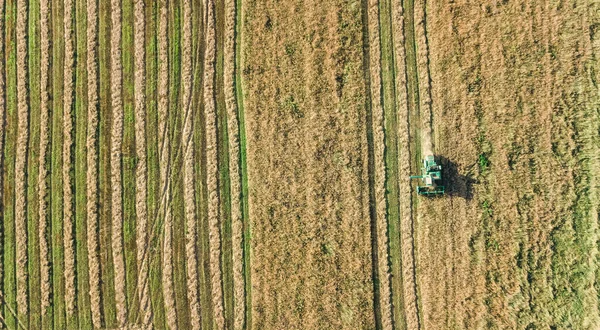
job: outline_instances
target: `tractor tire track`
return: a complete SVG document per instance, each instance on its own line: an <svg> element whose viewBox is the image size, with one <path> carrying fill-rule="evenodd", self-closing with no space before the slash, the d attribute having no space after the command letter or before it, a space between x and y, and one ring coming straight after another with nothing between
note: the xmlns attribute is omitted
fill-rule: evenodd
<svg viewBox="0 0 600 330"><path fill-rule="evenodd" d="M92 317L92 321L95 328L102 328L101 301L101 278L99 248L98 197L98 129L99 122L98 85L97 43L98 27L98 19L97 0L87 0L87 82L88 92L87 139L86 143L87 151L87 239L90 298Z"/></svg>
<svg viewBox="0 0 600 330"><path fill-rule="evenodd" d="M120 327L124 327L127 319L127 313L125 279L125 264L123 248L123 220L122 189L122 159L123 129L124 119L122 94L121 29L121 1L117 0L111 0L111 19L112 23L111 36L111 90L112 112L111 151L111 164L112 212L112 240L113 260L115 271L115 292L117 315L117 322Z"/></svg>
<svg viewBox="0 0 600 330"><path fill-rule="evenodd" d="M28 102L27 65L28 54L27 45L28 8L26 0L19 0L17 3L17 22L16 26L17 42L17 89L18 129L15 168L15 193L16 197L15 208L16 261L17 263L17 311L19 318L27 324L28 304L28 277L27 264L28 260L27 241L27 187L26 178L27 158L29 135L29 106Z"/></svg>
<svg viewBox="0 0 600 330"><path fill-rule="evenodd" d="M409 177L411 172L410 165L411 154L410 149L410 135L407 81L407 72L404 30L405 19L403 7L400 3L392 1L392 30L395 61L396 83L396 106L398 114L398 125L397 129L399 166L398 170L400 182L399 186L400 202L400 226L401 244L403 312L407 329L419 329L417 298L415 275L415 264L412 213L412 197Z"/></svg>
<svg viewBox="0 0 600 330"><path fill-rule="evenodd" d="M50 251L48 238L50 231L48 224L49 219L48 204L47 200L48 194L48 181L49 173L47 158L49 150L50 132L50 113L49 106L50 102L48 89L50 85L49 75L50 65L50 32L49 28L50 6L49 0L40 0L40 26L41 60L40 89L40 126L38 192L39 232L38 230L40 250L40 284L42 316L43 320L48 313L48 310L51 306L51 280Z"/></svg>
<svg viewBox="0 0 600 330"><path fill-rule="evenodd" d="M195 157L194 152L193 127L194 115L192 105L193 77L192 58L192 5L190 0L184 0L183 7L182 50L182 70L181 75L182 85L183 129L181 140L181 145L183 149L183 176L184 208L186 223L186 240L185 244L186 256L188 299L190 311L192 329L200 329L201 324L200 309L198 286L198 275L196 247L196 243L198 238L197 229L195 201L194 170Z"/></svg>
<svg viewBox="0 0 600 330"><path fill-rule="evenodd" d="M221 237L219 215L220 206L218 181L219 175L218 168L216 106L215 95L216 33L215 4L213 0L207 0L205 7L207 11L206 32L206 38L204 82L204 101L206 124L206 148L207 170L208 210L209 232L210 262L210 267L213 309L217 329L223 329L225 325L223 305L223 295L221 262Z"/></svg>
<svg viewBox="0 0 600 330"><path fill-rule="evenodd" d="M229 145L229 171L230 181L232 241L233 258L232 262L233 272L233 300L234 306L233 310L234 318L233 329L243 329L245 316L245 289L243 243L242 192L240 153L240 131L238 118L239 114L235 92L236 66L235 32L236 20L236 5L235 0L225 0L225 30L224 53L224 89Z"/></svg>
<svg viewBox="0 0 600 330"><path fill-rule="evenodd" d="M177 315L175 305L175 298L173 278L173 228L170 195L170 168L169 164L170 154L169 150L170 142L168 124L169 110L168 112L169 102L168 96L169 90L169 80L168 41L167 35L168 27L168 13L167 0L162 0L159 4L158 50L158 113L159 117L158 124L158 139L160 146L159 150L160 168L160 188L161 194L159 211L161 216L164 216L164 233L162 249L163 250L162 269L162 281L165 306L165 310L167 318L167 324L170 329L177 329Z"/></svg>
<svg viewBox="0 0 600 330"><path fill-rule="evenodd" d="M379 314L382 329L392 329L392 307L390 285L390 274L388 250L387 207L385 192L385 180L386 176L385 153L384 111L382 105L381 54L379 16L379 0L367 0L367 20L369 59L368 68L370 75L369 83L370 89L371 114L372 118L370 127L372 134L374 168L372 173L374 179L375 229L374 237L376 241L374 245L376 252L376 275L379 282L379 292L378 296Z"/></svg>
<svg viewBox="0 0 600 330"><path fill-rule="evenodd" d="M74 99L74 66L75 62L73 30L73 0L66 0L64 3L64 40L65 44L64 73L63 114L63 183L63 237L65 258L64 262L65 284L65 297L67 317L73 317L75 314L76 303L75 262L74 218L73 211L74 207L73 194L73 181L71 173L73 169L74 121L73 117Z"/></svg>
<svg viewBox="0 0 600 330"><path fill-rule="evenodd" d="M137 263L138 271L137 288L142 316L142 328L147 329L151 327L152 313L150 299L149 276L148 216L147 207L147 175L148 169L146 151L146 116L145 93L146 86L145 55L145 24L144 1L136 0L134 4L134 14L135 18L134 27L135 55L134 61L135 71L134 85L135 113L135 144L137 160L136 167L136 231Z"/></svg>

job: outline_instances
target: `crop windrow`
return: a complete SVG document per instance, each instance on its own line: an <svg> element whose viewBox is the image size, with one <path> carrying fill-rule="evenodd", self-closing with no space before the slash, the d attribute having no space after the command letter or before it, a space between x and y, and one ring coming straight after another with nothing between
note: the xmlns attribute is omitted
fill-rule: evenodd
<svg viewBox="0 0 600 330"><path fill-rule="evenodd" d="M16 26L17 42L17 98L18 118L16 155L15 166L15 224L16 246L17 272L17 310L19 318L27 324L28 314L28 293L27 250L27 206L26 197L27 193L26 175L27 157L29 134L29 114L27 76L27 13L28 8L26 0L19 0L17 3L17 22Z"/></svg>
<svg viewBox="0 0 600 330"><path fill-rule="evenodd" d="M117 322L120 327L125 326L127 315L126 297L125 288L125 262L123 252L123 216L122 193L122 182L121 149L123 141L123 121L122 78L121 45L121 1L117 0L111 0L111 19L112 23L111 36L111 80L112 120L111 143L111 164L112 214L113 221L112 226L112 239L113 259L115 271L115 292L117 315Z"/></svg>
<svg viewBox="0 0 600 330"><path fill-rule="evenodd" d="M217 132L215 92L216 35L215 16L215 5L213 0L206 0L207 17L206 26L206 48L204 79L204 103L206 123L206 142L208 209L209 233L210 261L211 285L212 290L213 312L217 329L224 329L223 295L221 265L221 241L219 217L219 208L218 177L219 177L217 153Z"/></svg>
<svg viewBox="0 0 600 330"><path fill-rule="evenodd" d="M169 101L168 97L169 89L169 80L168 41L167 37L168 25L168 5L166 0L162 0L159 5L158 50L158 129L158 139L160 146L159 150L160 170L160 205L159 212L164 218L164 227L162 271L162 282L165 306L165 310L167 318L167 324L170 329L177 329L177 315L175 305L175 297L173 279L173 248L172 244L173 236L173 229L170 194L170 166L169 162L170 156L169 148L170 144L168 121L169 113Z"/></svg>
<svg viewBox="0 0 600 330"><path fill-rule="evenodd" d="M87 238L90 298L93 326L99 329L102 325L101 309L100 270L100 258L98 252L99 248L98 231L98 145L97 140L99 116L98 111L98 80L97 55L98 14L96 0L87 0L87 58L88 96L87 139L86 143L87 151Z"/></svg>
<svg viewBox="0 0 600 330"><path fill-rule="evenodd" d="M182 98L183 130L181 138L181 147L183 151L183 178L184 208L186 223L186 240L185 244L186 256L187 278L187 296L189 304L191 320L191 325L193 329L200 329L201 324L200 309L198 286L198 274L196 250L196 245L198 237L197 230L195 200L194 173L194 165L195 161L194 152L193 127L193 120L194 114L192 106L193 77L192 58L192 6L190 0L183 0L183 9L182 48L182 70L181 74L182 86Z"/></svg>
<svg viewBox="0 0 600 330"><path fill-rule="evenodd" d="M75 265L74 216L73 212L74 206L73 196L72 175L73 168L72 163L73 156L74 132L73 108L74 102L74 67L75 61L73 33L73 0L66 0L64 3L64 39L65 43L64 72L63 115L63 165L62 169L63 179L63 235L65 255L64 259L65 289L65 295L67 318L68 324L73 324L73 320L75 315L76 301Z"/></svg>
<svg viewBox="0 0 600 330"><path fill-rule="evenodd" d="M386 170L385 165L385 147L384 114L381 99L381 55L379 23L379 11L378 0L369 0L368 7L369 61L370 82L371 94L372 124L374 150L374 173L375 208L377 260L377 277L379 284L379 303L382 329L392 329L392 311L390 285L390 275L388 251L388 232L385 187Z"/></svg>
<svg viewBox="0 0 600 330"><path fill-rule="evenodd" d="M135 19L134 28L135 54L134 64L135 68L134 94L135 104L135 143L137 160L136 167L136 236L138 276L137 281L137 289L139 298L143 329L149 328L152 321L152 315L150 299L149 276L149 255L147 197L147 181L146 132L146 115L145 92L146 86L145 55L145 24L144 1L136 0L134 4Z"/></svg>
<svg viewBox="0 0 600 330"><path fill-rule="evenodd" d="M49 90L50 46L49 19L50 15L49 0L40 0L40 24L41 62L40 85L40 126L39 159L38 190L39 226L40 272L40 283L42 318L44 327L49 325L46 318L51 307L51 273L50 260L48 214L48 178L49 174L48 165L48 158L50 134Z"/></svg>
<svg viewBox="0 0 600 330"><path fill-rule="evenodd" d="M225 103L227 114L227 122L229 150L229 171L230 181L232 241L233 258L232 262L233 272L233 286L234 318L233 329L242 329L244 325L245 313L245 301L244 290L245 286L244 271L243 240L242 196L241 185L239 123L238 118L239 114L235 95L236 63L235 27L236 23L236 5L235 0L225 0L225 30L224 53L224 87Z"/></svg>

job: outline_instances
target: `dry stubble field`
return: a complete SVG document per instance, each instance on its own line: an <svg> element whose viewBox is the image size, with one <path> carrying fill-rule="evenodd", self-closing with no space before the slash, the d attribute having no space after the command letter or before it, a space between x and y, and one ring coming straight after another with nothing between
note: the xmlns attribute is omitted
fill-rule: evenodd
<svg viewBox="0 0 600 330"><path fill-rule="evenodd" d="M600 209L600 3L596 0L550 1L312 0L0 0L0 325L7 329L171 328L178 329L597 329L600 325L599 213ZM418 173L421 157L432 151L443 164L448 194L436 200L418 197L408 175Z"/></svg>

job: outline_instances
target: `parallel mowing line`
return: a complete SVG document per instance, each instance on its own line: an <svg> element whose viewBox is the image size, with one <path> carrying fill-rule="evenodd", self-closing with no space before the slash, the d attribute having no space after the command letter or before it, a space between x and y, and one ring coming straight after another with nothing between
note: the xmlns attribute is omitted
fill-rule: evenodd
<svg viewBox="0 0 600 330"><path fill-rule="evenodd" d="M99 116L98 109L98 79L97 56L97 49L98 17L96 0L87 0L87 58L88 92L88 114L87 139L86 143L87 151L87 237L90 297L93 326L99 329L102 325L100 298L101 293L100 284L100 258L99 254L98 221L98 154L97 137Z"/></svg>
<svg viewBox="0 0 600 330"><path fill-rule="evenodd" d="M384 126L384 113L381 101L381 74L380 70L381 56L379 30L379 8L378 0L369 0L368 19L370 62L371 97L373 121L374 160L375 170L375 198L377 235L377 253L380 301L381 317L382 329L392 329L392 312L390 282L390 272L388 260L388 239L385 191L385 182L386 172L384 154L385 145Z"/></svg>
<svg viewBox="0 0 600 330"><path fill-rule="evenodd" d="M175 305L175 299L173 277L173 256L172 235L173 227L170 197L169 161L170 157L169 152L170 140L168 132L168 107L169 105L168 94L169 77L168 72L169 68L168 57L168 45L167 32L168 28L167 7L167 0L162 0L159 5L158 61L159 68L158 73L158 102L159 124L158 140L160 144L159 154L160 190L162 192L159 210L164 216L164 229L162 271L162 281L165 304L165 310L167 317L167 324L170 329L177 329L177 317Z"/></svg>
<svg viewBox="0 0 600 330"><path fill-rule="evenodd" d="M48 185L47 181L49 173L48 169L47 158L49 147L49 95L48 91L49 85L49 54L50 50L49 35L49 0L40 0L40 19L41 61L40 94L40 142L38 188L39 216L40 225L39 230L40 254L41 298L42 318L46 315L51 302L50 263L48 235L48 204L46 200L48 193Z"/></svg>
<svg viewBox="0 0 600 330"><path fill-rule="evenodd" d="M63 187L63 219L64 223L63 230L63 237L65 253L65 296L67 315L72 317L75 312L75 259L73 209L73 195L71 174L72 166L73 128L74 124L73 119L73 94L74 90L73 81L74 53L73 28L72 20L73 10L73 0L66 0L64 3L64 28L65 50L64 70L63 127Z"/></svg>
<svg viewBox="0 0 600 330"><path fill-rule="evenodd" d="M398 2L392 0L392 17L393 39L396 69L396 85L398 117L398 149L399 165L398 174L401 181L399 187L401 223L401 250L404 308L404 312L407 329L418 329L419 325L418 319L417 300L415 287L413 241L411 194L410 182L408 178L410 174L409 127L408 119L409 117L406 69L406 55L404 45L404 14L402 5Z"/></svg>
<svg viewBox="0 0 600 330"><path fill-rule="evenodd" d="M135 79L134 83L135 103L135 140L137 161L136 170L136 236L138 277L137 286L140 304L140 309L143 313L142 328L146 329L151 328L152 316L148 278L149 280L149 271L147 225L148 221L147 214L147 177L146 136L146 131L145 82L146 76L145 67L145 21L144 4L142 0L136 0L134 5L135 25L134 23L135 56Z"/></svg>
<svg viewBox="0 0 600 330"><path fill-rule="evenodd" d="M195 200L194 175L194 152L193 127L193 110L191 106L192 86L192 9L191 0L185 0L183 4L182 59L182 71L181 75L183 91L182 92L183 121L182 144L184 155L184 163L183 174L184 206L186 222L186 256L188 296L192 329L200 329L200 310L198 286L198 275L196 255L197 230Z"/></svg>
<svg viewBox="0 0 600 330"><path fill-rule="evenodd" d="M115 293L118 325L122 327L126 325L127 311L125 289L125 263L123 249L123 217L122 194L121 151L123 140L123 125L124 119L122 95L121 33L121 1L117 0L111 0L111 20L112 24L111 35L111 89L112 111L111 146L111 180L112 196L111 200L112 208L112 240L113 260L115 272Z"/></svg>
<svg viewBox="0 0 600 330"><path fill-rule="evenodd" d="M244 277L243 240L242 236L243 228L241 197L240 147L239 134L238 110L235 95L235 40L236 6L235 0L225 0L225 31L224 54L224 82L225 104L227 110L229 146L230 155L229 156L232 232L233 266L234 306L234 329L242 329L244 324L245 308L245 298L244 294L245 282Z"/></svg>
<svg viewBox="0 0 600 330"><path fill-rule="evenodd" d="M17 88L18 110L18 130L17 145L15 165L15 194L16 198L15 209L16 259L17 257L17 310L19 318L23 320L27 320L28 308L28 298L27 245L26 179L27 153L27 149L29 134L27 70L27 43L26 39L27 19L28 9L26 0L19 0L17 3L17 24L16 28L17 40Z"/></svg>
<svg viewBox="0 0 600 330"><path fill-rule="evenodd" d="M215 5L213 0L207 0L205 7L207 10L205 64L204 67L204 97L206 125L206 151L208 203L209 239L210 259L210 267L213 309L217 329L224 329L223 295L221 265L221 239L219 213L218 176L217 132L215 90L216 35Z"/></svg>

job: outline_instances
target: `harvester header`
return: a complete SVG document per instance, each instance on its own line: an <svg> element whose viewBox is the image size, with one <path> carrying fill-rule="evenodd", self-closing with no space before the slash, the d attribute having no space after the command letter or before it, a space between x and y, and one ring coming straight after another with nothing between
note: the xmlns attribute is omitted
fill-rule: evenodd
<svg viewBox="0 0 600 330"><path fill-rule="evenodd" d="M417 188L417 194L427 196L432 196L443 195L445 192L445 188L442 184L442 166L436 163L433 155L427 155L423 160L423 164L421 170L422 174L417 176L410 176L411 179L421 179L425 185L419 185Z"/></svg>

